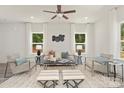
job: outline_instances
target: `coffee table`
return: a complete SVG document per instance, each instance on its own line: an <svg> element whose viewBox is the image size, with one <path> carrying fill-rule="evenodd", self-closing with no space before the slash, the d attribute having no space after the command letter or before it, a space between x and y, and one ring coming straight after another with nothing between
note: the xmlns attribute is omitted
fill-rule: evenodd
<svg viewBox="0 0 124 93"><path fill-rule="evenodd" d="M49 60L45 60L45 61L43 65L44 65L44 69L47 69L48 66L59 66L63 65L68 66L68 65L73 66L77 65L71 60L67 59L58 59L54 61L52 60L53 61Z"/></svg>

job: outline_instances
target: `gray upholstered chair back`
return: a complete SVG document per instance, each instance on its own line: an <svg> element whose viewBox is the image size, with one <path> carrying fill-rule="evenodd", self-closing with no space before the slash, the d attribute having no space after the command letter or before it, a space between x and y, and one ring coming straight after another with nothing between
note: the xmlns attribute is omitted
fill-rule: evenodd
<svg viewBox="0 0 124 93"><path fill-rule="evenodd" d="M107 54L101 53L100 56L101 57L105 58L107 60L113 60L113 55L111 54Z"/></svg>

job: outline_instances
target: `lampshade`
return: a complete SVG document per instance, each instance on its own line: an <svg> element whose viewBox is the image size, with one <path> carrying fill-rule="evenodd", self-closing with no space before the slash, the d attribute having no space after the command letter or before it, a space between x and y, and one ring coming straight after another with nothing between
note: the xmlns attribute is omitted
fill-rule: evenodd
<svg viewBox="0 0 124 93"><path fill-rule="evenodd" d="M82 45L77 45L77 49L80 50L82 49Z"/></svg>
<svg viewBox="0 0 124 93"><path fill-rule="evenodd" d="M38 50L42 49L42 46L40 45L36 45L36 49Z"/></svg>

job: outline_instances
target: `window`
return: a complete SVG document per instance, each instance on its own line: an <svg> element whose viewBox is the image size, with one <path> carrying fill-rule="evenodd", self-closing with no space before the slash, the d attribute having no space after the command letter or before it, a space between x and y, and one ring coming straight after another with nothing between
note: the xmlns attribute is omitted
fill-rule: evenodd
<svg viewBox="0 0 124 93"><path fill-rule="evenodd" d="M77 53L80 49L81 53L85 53L86 51L86 34L84 33L75 33L75 50Z"/></svg>
<svg viewBox="0 0 124 93"><path fill-rule="evenodd" d="M43 51L43 33L37 32L39 33L33 32L32 35L32 53L37 53L37 50L41 50L42 53Z"/></svg>
<svg viewBox="0 0 124 93"><path fill-rule="evenodd" d="M122 23L121 26L121 39L120 46L121 44L120 50L121 48L120 57L123 58L124 58L124 23Z"/></svg>

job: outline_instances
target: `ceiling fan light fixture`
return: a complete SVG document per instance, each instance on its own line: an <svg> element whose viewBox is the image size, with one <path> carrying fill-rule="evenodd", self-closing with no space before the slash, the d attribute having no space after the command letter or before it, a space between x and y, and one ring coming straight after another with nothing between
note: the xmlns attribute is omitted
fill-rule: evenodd
<svg viewBox="0 0 124 93"><path fill-rule="evenodd" d="M75 10L62 11L61 6L62 5L57 5L57 9L56 12L44 10L43 12L52 13L56 14L50 19L53 19L57 17L67 19L65 20L70 19L64 14L74 13L77 11Z"/></svg>
<svg viewBox="0 0 124 93"><path fill-rule="evenodd" d="M60 13L56 15L60 18L62 18L63 14L61 13Z"/></svg>

